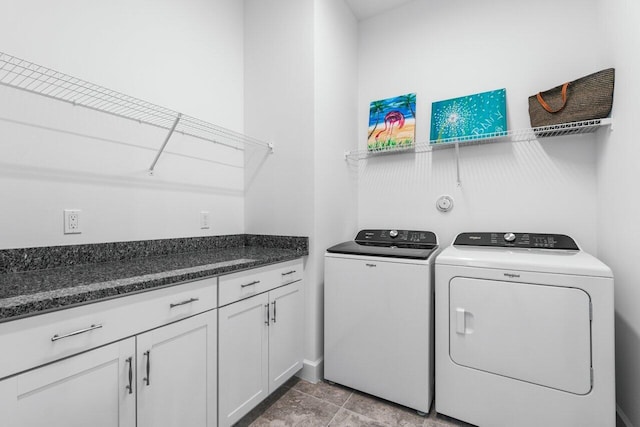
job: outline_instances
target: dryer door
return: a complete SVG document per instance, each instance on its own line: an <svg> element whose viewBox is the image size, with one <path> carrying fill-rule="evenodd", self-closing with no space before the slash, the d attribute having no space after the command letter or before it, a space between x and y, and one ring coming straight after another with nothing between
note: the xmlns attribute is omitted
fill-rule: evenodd
<svg viewBox="0 0 640 427"><path fill-rule="evenodd" d="M457 277L450 281L450 355L452 360L459 365L580 395L587 394L591 389L591 340L590 297L584 290L574 288Z"/></svg>

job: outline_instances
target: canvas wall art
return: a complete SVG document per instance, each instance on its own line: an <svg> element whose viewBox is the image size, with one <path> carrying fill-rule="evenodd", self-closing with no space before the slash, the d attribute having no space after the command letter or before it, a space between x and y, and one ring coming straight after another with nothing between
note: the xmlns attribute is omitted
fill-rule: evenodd
<svg viewBox="0 0 640 427"><path fill-rule="evenodd" d="M414 146L415 138L415 117L416 95L413 93L408 94L371 102L370 107L367 147L369 151L375 151L396 148L410 148Z"/></svg>
<svg viewBox="0 0 640 427"><path fill-rule="evenodd" d="M432 107L430 135L431 145L446 141L479 139L502 134L507 131L506 101L506 89L501 89L492 91L475 94L441 101L433 102Z"/></svg>

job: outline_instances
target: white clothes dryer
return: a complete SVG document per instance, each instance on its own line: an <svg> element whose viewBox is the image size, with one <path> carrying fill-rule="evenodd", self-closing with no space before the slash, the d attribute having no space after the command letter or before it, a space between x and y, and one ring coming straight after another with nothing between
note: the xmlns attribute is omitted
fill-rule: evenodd
<svg viewBox="0 0 640 427"><path fill-rule="evenodd" d="M436 412L483 427L590 427L615 427L614 310L613 276L610 269L596 258L580 250L574 240L565 235L524 233L463 233L436 258Z"/></svg>

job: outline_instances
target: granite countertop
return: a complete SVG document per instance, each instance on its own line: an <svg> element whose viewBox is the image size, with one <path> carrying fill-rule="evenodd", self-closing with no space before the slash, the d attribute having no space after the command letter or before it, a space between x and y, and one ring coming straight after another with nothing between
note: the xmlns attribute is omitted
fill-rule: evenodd
<svg viewBox="0 0 640 427"><path fill-rule="evenodd" d="M0 251L0 322L102 300L191 280L200 279L298 258L308 255L308 239L303 237L238 235L234 236L216 236L211 238L177 239L154 241L43 248L34 248Z"/></svg>

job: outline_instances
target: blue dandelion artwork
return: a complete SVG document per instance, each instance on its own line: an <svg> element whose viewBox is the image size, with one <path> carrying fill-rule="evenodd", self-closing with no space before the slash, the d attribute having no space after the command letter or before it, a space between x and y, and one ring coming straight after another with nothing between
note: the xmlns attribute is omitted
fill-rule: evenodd
<svg viewBox="0 0 640 427"><path fill-rule="evenodd" d="M503 134L507 132L506 97L506 88L492 91L475 94L431 103L432 107L430 134L430 143L435 144L448 141L480 139Z"/></svg>

